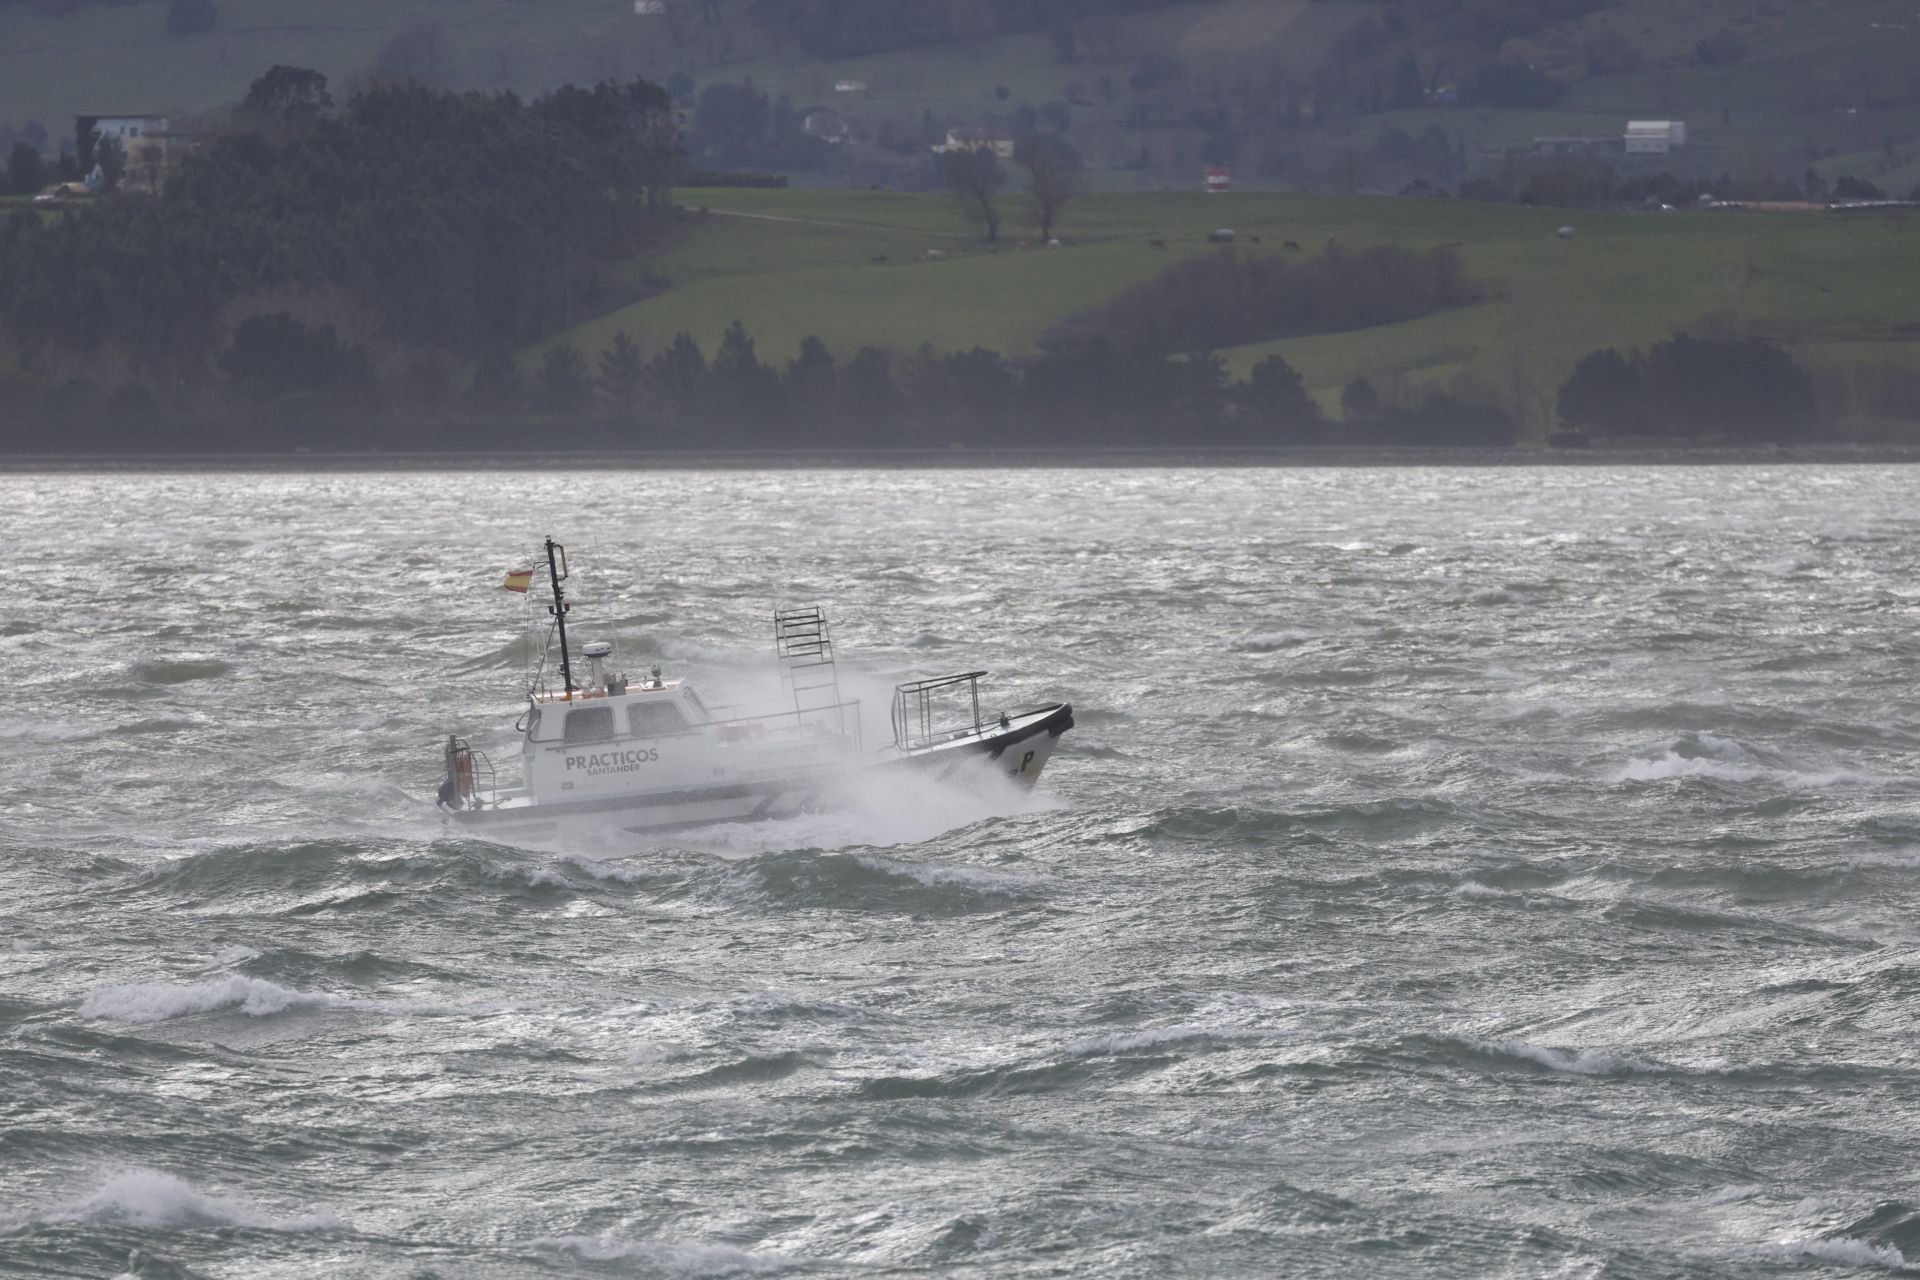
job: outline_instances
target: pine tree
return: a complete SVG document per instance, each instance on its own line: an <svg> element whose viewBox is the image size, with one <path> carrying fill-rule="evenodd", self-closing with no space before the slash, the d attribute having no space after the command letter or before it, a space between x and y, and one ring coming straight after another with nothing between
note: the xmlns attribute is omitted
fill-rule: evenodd
<svg viewBox="0 0 1920 1280"><path fill-rule="evenodd" d="M625 331L616 333L612 346L601 354L599 364L598 389L603 399L615 408L629 408L634 405L646 378L646 365L637 346Z"/></svg>
<svg viewBox="0 0 1920 1280"><path fill-rule="evenodd" d="M685 332L677 335L671 344L654 358L649 369L651 381L660 394L681 407L691 406L705 384L709 373L707 362L696 341Z"/></svg>

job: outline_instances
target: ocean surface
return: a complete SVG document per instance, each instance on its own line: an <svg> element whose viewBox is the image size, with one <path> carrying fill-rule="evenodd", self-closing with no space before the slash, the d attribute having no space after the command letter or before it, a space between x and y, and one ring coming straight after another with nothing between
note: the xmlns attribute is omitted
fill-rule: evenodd
<svg viewBox="0 0 1920 1280"><path fill-rule="evenodd" d="M857 1276L1737 1277L1882 1275L1920 1265L1920 469L1716 468L0 476L10 584L0 614L0 1276L183 1277ZM1071 700L1078 720L1033 795L957 789L872 794L848 811L645 837L583 830L525 848L444 830L431 807L446 732L470 734L510 771L524 674L523 601L498 587L549 531L572 551L575 641L617 636L629 670L654 663L714 694L765 679L775 604L826 603L847 679L883 719L886 686L911 675L989 667L993 701Z"/></svg>

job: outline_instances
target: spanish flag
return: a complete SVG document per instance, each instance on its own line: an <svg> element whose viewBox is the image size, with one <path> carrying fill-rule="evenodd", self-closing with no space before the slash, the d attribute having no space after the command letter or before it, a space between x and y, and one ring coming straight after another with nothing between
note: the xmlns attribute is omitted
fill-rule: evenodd
<svg viewBox="0 0 1920 1280"><path fill-rule="evenodd" d="M506 590L524 594L528 592L533 575L533 570L517 570L508 572L502 585Z"/></svg>

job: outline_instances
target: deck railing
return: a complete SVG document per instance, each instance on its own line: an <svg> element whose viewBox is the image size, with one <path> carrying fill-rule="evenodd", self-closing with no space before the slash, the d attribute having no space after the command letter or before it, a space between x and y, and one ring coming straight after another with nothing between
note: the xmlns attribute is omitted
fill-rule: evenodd
<svg viewBox="0 0 1920 1280"><path fill-rule="evenodd" d="M970 671L900 684L895 687L892 713L895 747L903 752L983 732L984 727L979 698L978 681L989 673L985 671Z"/></svg>

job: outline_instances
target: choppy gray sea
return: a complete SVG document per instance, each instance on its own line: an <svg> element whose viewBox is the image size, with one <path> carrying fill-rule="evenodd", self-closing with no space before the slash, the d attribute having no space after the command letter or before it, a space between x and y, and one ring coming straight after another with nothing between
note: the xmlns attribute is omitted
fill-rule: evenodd
<svg viewBox="0 0 1920 1280"><path fill-rule="evenodd" d="M0 1275L105 1277L938 1276L1854 1276L1920 1269L1920 714L1913 697L1920 638L1920 471L1862 468L174 475L0 478L9 578L0 618ZM775 603L828 604L849 683L877 692L904 676L984 666L1004 703L1068 698L1079 719L1035 793L876 794L851 811L643 838L596 831L523 848L443 831L430 805L449 728L508 756L523 673L520 601L497 583L549 531L571 546L578 640L617 635L627 658L714 689L763 678Z"/></svg>

